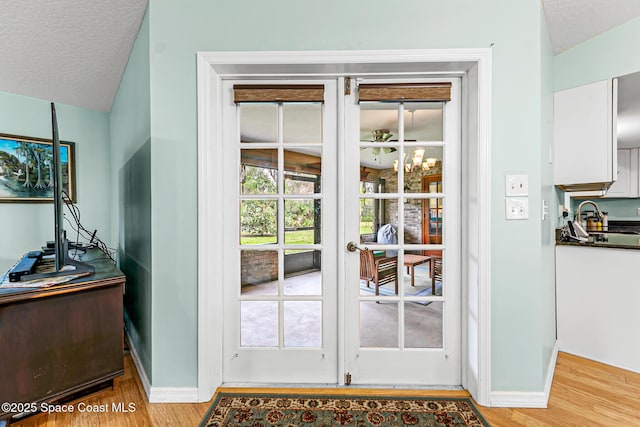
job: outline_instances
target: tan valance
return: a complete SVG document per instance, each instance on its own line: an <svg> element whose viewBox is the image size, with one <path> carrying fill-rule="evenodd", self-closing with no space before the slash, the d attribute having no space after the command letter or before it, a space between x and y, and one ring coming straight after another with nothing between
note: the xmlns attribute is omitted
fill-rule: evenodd
<svg viewBox="0 0 640 427"><path fill-rule="evenodd" d="M234 85L234 103L247 102L324 102L324 85L320 84L318 85Z"/></svg>
<svg viewBox="0 0 640 427"><path fill-rule="evenodd" d="M451 82L444 82L442 83L410 83L388 84L360 84L358 92L359 94L359 101L420 101L450 101L451 97Z"/></svg>

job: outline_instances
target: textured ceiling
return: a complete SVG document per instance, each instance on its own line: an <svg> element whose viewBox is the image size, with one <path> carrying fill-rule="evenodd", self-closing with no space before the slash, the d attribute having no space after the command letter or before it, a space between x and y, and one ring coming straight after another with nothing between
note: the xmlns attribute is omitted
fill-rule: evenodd
<svg viewBox="0 0 640 427"><path fill-rule="evenodd" d="M10 92L101 111L109 111L126 65L146 7L147 0L112 0L108 1L78 0L0 0L0 91Z"/></svg>
<svg viewBox="0 0 640 427"><path fill-rule="evenodd" d="M148 0L113 0L109 1L73 0L0 0L0 91L10 92L101 111L109 111L116 93L143 16ZM542 0L553 46L556 52L560 52L640 15L640 0Z"/></svg>
<svg viewBox="0 0 640 427"><path fill-rule="evenodd" d="M595 36L624 23L640 15L640 0L543 0L544 9L552 44L556 53L562 52Z"/></svg>

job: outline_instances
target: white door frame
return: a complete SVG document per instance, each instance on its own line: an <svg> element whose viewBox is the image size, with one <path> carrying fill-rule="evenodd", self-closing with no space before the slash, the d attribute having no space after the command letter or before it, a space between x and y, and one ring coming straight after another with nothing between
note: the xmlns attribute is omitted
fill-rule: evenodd
<svg viewBox="0 0 640 427"><path fill-rule="evenodd" d="M198 126L198 401L208 401L222 381L223 310L222 285L225 251L220 243L224 217L223 205L219 201L224 190L219 185L222 180L222 156L218 155L223 143L221 128L221 81L225 78L335 77L365 74L391 76L463 76L463 171L463 218L462 325L462 384L480 405L490 405L491 377L490 303L491 169L491 49L443 49L437 50L231 52L198 52L197 58ZM338 250L339 262L344 258Z"/></svg>

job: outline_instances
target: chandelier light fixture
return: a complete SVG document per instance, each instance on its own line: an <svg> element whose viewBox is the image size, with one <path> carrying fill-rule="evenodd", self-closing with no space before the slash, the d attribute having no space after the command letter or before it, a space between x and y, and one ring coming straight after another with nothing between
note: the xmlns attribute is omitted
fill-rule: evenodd
<svg viewBox="0 0 640 427"><path fill-rule="evenodd" d="M435 166L437 162L437 158L423 158L426 150L423 148L418 148L414 150L413 155L410 162L407 161L408 153L404 153L403 165L404 163L405 172L411 172L417 169L421 169L426 171ZM398 170L399 160L394 160L393 164L393 168L396 173Z"/></svg>

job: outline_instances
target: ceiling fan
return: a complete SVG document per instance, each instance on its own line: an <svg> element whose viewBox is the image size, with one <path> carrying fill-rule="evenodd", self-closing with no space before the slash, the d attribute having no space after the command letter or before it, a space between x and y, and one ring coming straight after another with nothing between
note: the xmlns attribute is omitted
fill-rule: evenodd
<svg viewBox="0 0 640 427"><path fill-rule="evenodd" d="M385 142L389 140L393 136L388 129L376 129L372 131L373 138L373 142ZM380 154L381 151L386 154L392 153L397 151L397 148L393 147L371 147L372 153L376 159ZM365 150L369 148L361 148L361 150Z"/></svg>

